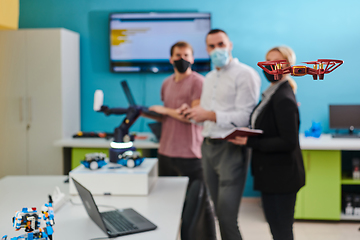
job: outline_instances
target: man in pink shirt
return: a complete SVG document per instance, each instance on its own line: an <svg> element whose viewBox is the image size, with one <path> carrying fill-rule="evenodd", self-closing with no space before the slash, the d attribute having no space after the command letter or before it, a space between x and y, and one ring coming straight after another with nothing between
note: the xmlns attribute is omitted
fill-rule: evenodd
<svg viewBox="0 0 360 240"><path fill-rule="evenodd" d="M201 145L203 140L202 133L202 126L194 124L180 115L178 110L184 102L192 107L199 106L204 77L196 72L192 71L191 66L194 62L193 50L190 44L186 42L177 42L171 47L170 56L170 62L174 67L174 73L163 82L161 93L161 98L165 106L154 105L148 109L163 115L161 118L155 119L162 122L160 145L158 152L159 168L159 176L189 176L189 182L188 187L196 180L203 182L203 170L201 160ZM212 240L216 239L214 213L211 206L209 198L207 198L206 203L202 206L205 210L204 219L200 220L202 225L202 239Z"/></svg>
<svg viewBox="0 0 360 240"><path fill-rule="evenodd" d="M195 179L203 180L201 161L201 146L203 139L201 133L202 127L192 123L180 116L176 109L185 103L193 107L199 105L204 77L196 72L192 71L191 66L194 62L193 51L191 45L186 42L177 42L172 46L171 51L170 63L174 65L174 73L163 82L161 93L161 98L165 106L156 105L149 108L149 110L162 114L162 118L157 120L162 122L160 145L158 152L159 168L159 176L176 176L180 175L189 177L189 187Z"/></svg>

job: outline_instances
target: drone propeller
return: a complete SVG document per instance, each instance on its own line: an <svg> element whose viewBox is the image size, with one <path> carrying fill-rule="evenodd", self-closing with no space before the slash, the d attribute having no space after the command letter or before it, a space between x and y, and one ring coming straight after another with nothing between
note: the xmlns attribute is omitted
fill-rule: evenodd
<svg viewBox="0 0 360 240"><path fill-rule="evenodd" d="M321 66L326 64L325 68L324 69L324 73L329 73L336 69L337 68L341 65L342 65L344 61L343 60L327 59L318 59L319 65Z"/></svg>
<svg viewBox="0 0 360 240"><path fill-rule="evenodd" d="M256 64L264 70L270 73L269 71L278 71L278 70L282 69L282 64L289 64L287 60L277 60L273 61L270 61L258 62L258 64ZM270 69L265 67L266 66L270 66L271 68L271 70ZM266 69L268 70L265 70Z"/></svg>
<svg viewBox="0 0 360 240"><path fill-rule="evenodd" d="M280 63L282 64L287 63L288 65L288 61L286 60L273 60L275 61L270 61L258 62L258 66L259 64L262 65L275 65Z"/></svg>
<svg viewBox="0 0 360 240"><path fill-rule="evenodd" d="M277 60L273 61L270 61L258 62L258 66L263 69L266 73L274 75L274 79L277 80L281 79L282 75L288 73L289 70L286 68L282 69L282 65L284 64L288 64L290 65L287 60Z"/></svg>
<svg viewBox="0 0 360 240"><path fill-rule="evenodd" d="M341 60L329 59L319 59L316 61L324 63L328 62L341 63L341 64L345 61Z"/></svg>
<svg viewBox="0 0 360 240"><path fill-rule="evenodd" d="M317 64L320 62L318 61L309 61L307 62L303 62L301 63L310 64Z"/></svg>

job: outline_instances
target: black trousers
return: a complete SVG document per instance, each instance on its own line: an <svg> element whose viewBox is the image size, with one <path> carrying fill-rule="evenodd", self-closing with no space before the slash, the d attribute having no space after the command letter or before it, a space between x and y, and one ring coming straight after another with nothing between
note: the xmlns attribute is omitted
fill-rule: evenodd
<svg viewBox="0 0 360 240"><path fill-rule="evenodd" d="M262 202L265 216L270 228L274 240L294 240L293 233L294 214L294 210L296 199L296 193L284 194L271 194L262 192Z"/></svg>
<svg viewBox="0 0 360 240"><path fill-rule="evenodd" d="M203 175L203 171L201 159L195 158L176 158L165 156L161 154L158 154L159 176L185 176L189 177L188 190L193 181L198 180L204 183ZM201 240L203 239L210 240L216 240L215 219L215 214L210 202L210 197L208 196L205 204L206 205L201 207L205 210L204 219L201 219L202 224L204 224L201 229L206 229L205 232L198 236L203 236ZM205 193L208 195L208 189Z"/></svg>
<svg viewBox="0 0 360 240"><path fill-rule="evenodd" d="M217 140L205 138L202 147L202 159L204 170L204 177L209 189L219 223L220 231L222 240L243 240L238 225L238 216L240 204L247 176L247 172L250 154L249 149L244 147L239 146L223 140Z"/></svg>

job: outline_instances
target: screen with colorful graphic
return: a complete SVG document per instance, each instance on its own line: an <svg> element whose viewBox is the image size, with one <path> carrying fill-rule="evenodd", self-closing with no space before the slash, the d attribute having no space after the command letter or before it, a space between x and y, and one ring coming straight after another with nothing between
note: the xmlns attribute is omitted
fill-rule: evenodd
<svg viewBox="0 0 360 240"><path fill-rule="evenodd" d="M179 41L185 41L191 44L194 50L194 54L195 62L192 66L192 70L201 72L210 70L210 60L206 50L205 38L211 27L211 18L209 13L112 13L110 16L110 63L112 72L169 72L173 71L173 67L169 62L171 46Z"/></svg>

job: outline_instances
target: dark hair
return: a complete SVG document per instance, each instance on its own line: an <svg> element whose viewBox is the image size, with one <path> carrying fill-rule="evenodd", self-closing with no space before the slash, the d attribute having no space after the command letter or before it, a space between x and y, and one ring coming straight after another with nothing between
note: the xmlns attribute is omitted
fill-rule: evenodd
<svg viewBox="0 0 360 240"><path fill-rule="evenodd" d="M175 47L183 48L187 48L191 49L193 55L194 52L192 46L188 43L184 41L180 41L176 43L171 47L170 54L170 56L173 56L173 54Z"/></svg>
<svg viewBox="0 0 360 240"><path fill-rule="evenodd" d="M211 34L215 34L221 32L225 34L227 36L228 36L226 32L220 29L213 29L209 31L207 35L207 36Z"/></svg>

